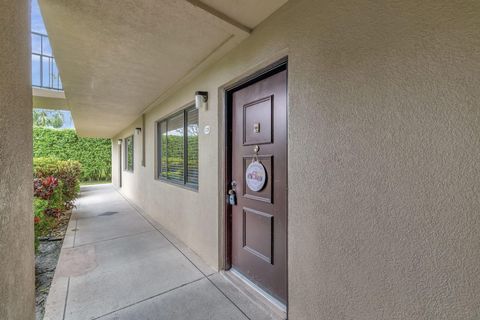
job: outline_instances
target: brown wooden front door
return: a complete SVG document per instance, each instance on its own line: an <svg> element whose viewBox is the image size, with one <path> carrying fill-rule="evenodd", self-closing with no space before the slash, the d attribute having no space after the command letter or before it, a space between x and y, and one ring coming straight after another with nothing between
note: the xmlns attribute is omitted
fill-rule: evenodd
<svg viewBox="0 0 480 320"><path fill-rule="evenodd" d="M287 296L287 138L287 74L284 70L234 92L232 96L232 180L236 186L237 204L232 206L232 236L231 263L232 267L277 299L286 304ZM251 188L247 185L246 171L253 160L258 160L265 170L266 178L262 188L254 192L262 182L256 171L253 172L253 178L257 184ZM257 157L254 156L257 148Z"/></svg>

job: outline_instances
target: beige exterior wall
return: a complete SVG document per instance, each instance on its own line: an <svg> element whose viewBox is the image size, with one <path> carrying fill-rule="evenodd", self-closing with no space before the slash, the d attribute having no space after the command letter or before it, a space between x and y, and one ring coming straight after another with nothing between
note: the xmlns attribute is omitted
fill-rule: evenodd
<svg viewBox="0 0 480 320"><path fill-rule="evenodd" d="M32 93L30 69L30 0L0 2L0 155L0 319L17 320L34 319L34 305L35 299L33 218L32 211Z"/></svg>
<svg viewBox="0 0 480 320"><path fill-rule="evenodd" d="M218 94L221 86L254 71L265 62L289 54L289 215L288 234L289 319L475 319L480 317L480 106L480 3L475 1L337 1L291 0L256 29L251 36L219 62L169 98L146 113L146 167L141 167L140 136L135 136L135 174L124 173L122 192L182 240L214 267L219 267L219 203L224 200L219 193L222 110ZM200 136L200 185L198 193L154 180L154 122L192 101L195 90L207 90L210 96L208 111L200 110L200 128L211 125L211 134ZM116 139L132 133L138 122L122 131L113 141L113 163L117 163ZM118 171L114 169L114 183Z"/></svg>

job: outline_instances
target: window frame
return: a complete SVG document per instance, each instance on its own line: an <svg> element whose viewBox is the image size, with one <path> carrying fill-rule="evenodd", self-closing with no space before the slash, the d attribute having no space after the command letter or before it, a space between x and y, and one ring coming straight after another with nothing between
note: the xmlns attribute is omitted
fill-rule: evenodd
<svg viewBox="0 0 480 320"><path fill-rule="evenodd" d="M134 171L134 167L135 159L134 161L135 155L135 149L134 136L133 134L124 138L124 171L133 173ZM127 141L131 138L132 144L132 164L131 169L129 169L128 164L128 145Z"/></svg>
<svg viewBox="0 0 480 320"><path fill-rule="evenodd" d="M199 180L197 176L197 184L188 182L188 113L196 109L194 104L190 103L179 111L173 113L160 119L155 122L156 148L155 156L156 158L156 164L155 179L159 181L188 189L194 191L198 191L199 187ZM167 178L162 176L162 139L160 129L162 123L165 123L165 129L168 133L168 120L176 117L183 114L183 181L176 180ZM197 153L197 174L199 171L199 163L198 150ZM197 148L199 151L199 144L197 139ZM198 118L198 127L200 127ZM167 171L168 169L168 161L167 162ZM168 153L166 158L168 159Z"/></svg>

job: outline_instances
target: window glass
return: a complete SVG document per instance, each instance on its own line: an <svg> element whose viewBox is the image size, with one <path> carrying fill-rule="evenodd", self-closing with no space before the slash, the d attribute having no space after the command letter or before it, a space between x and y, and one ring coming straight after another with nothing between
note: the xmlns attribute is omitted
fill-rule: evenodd
<svg viewBox="0 0 480 320"><path fill-rule="evenodd" d="M41 60L39 55L32 54L32 85L35 86L41 86Z"/></svg>
<svg viewBox="0 0 480 320"><path fill-rule="evenodd" d="M61 89L59 73L56 63L54 59L51 60L52 64L52 72L51 76L52 86L54 89Z"/></svg>
<svg viewBox="0 0 480 320"><path fill-rule="evenodd" d="M50 62L51 58L44 56L42 58L42 69L43 67L42 74L42 87L46 87L50 88L52 84L51 85L50 78L51 73Z"/></svg>
<svg viewBox="0 0 480 320"><path fill-rule="evenodd" d="M134 165L134 144L133 135L131 136L126 138L125 141L125 158L126 156L125 163L125 169L128 171L132 171L133 173Z"/></svg>
<svg viewBox="0 0 480 320"><path fill-rule="evenodd" d="M42 54L42 38L40 35L31 33L31 40L32 40L31 44L32 48L32 53Z"/></svg>
<svg viewBox="0 0 480 320"><path fill-rule="evenodd" d="M50 44L49 38L47 37L43 37L42 44L42 53L45 55L49 56L53 56L52 50Z"/></svg>
<svg viewBox="0 0 480 320"><path fill-rule="evenodd" d="M187 183L190 183L196 185L198 184L198 136L199 132L198 119L198 109L193 109L187 112L187 153L188 157L187 174Z"/></svg>
<svg viewBox="0 0 480 320"><path fill-rule="evenodd" d="M183 182L184 178L184 114L182 113L167 120L167 178L171 180L179 181Z"/></svg>
<svg viewBox="0 0 480 320"><path fill-rule="evenodd" d="M157 157L158 161L158 177L191 187L196 188L198 184L198 110L193 108L189 108L177 114L159 122L157 129L158 153Z"/></svg>
<svg viewBox="0 0 480 320"><path fill-rule="evenodd" d="M167 135L166 126L167 122L166 121L162 121L159 126L160 152L160 176L167 178Z"/></svg>

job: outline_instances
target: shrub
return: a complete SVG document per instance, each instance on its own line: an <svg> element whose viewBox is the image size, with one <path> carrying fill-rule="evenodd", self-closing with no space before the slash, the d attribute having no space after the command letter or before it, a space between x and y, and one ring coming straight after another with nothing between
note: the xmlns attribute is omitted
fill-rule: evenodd
<svg viewBox="0 0 480 320"><path fill-rule="evenodd" d="M73 202L68 202L64 201L63 196L62 189L63 191L63 185L62 181L58 181L58 187L54 188L53 192L51 196L48 200L48 207L45 212L47 215L52 217L59 218L65 209L69 209L73 206Z"/></svg>
<svg viewBox="0 0 480 320"><path fill-rule="evenodd" d="M66 160L60 160L53 158L34 158L34 178L35 176L34 185L39 184L38 193L46 192L46 187L40 188L40 183L50 183L46 179L53 177L59 180L58 184L61 191L61 197L56 196L59 200L56 201L62 201L66 209L69 209L73 207L73 202L76 198L79 192L80 184L79 179L81 171L81 166L78 161ZM39 197L45 199L45 197Z"/></svg>
<svg viewBox="0 0 480 320"><path fill-rule="evenodd" d="M34 225L35 243L34 241L35 251L38 251L39 239L40 237L47 236L53 228L57 225L57 221L58 221L56 217L50 216L46 213L49 209L49 201L35 196L33 204L34 218Z"/></svg>
<svg viewBox="0 0 480 320"><path fill-rule="evenodd" d="M44 178L34 178L34 197L46 201L46 206L43 211L47 215L58 218L66 207L65 202L63 198L63 183L54 177L53 176L49 176Z"/></svg>
<svg viewBox="0 0 480 320"><path fill-rule="evenodd" d="M52 195L54 191L54 189L56 189L58 185L58 179L52 176L49 176L45 178L35 178L34 181L34 196L40 198L44 200L48 200Z"/></svg>
<svg viewBox="0 0 480 320"><path fill-rule="evenodd" d="M39 243L39 237L48 235L57 224L60 217L65 209L69 209L73 207L73 202L77 197L79 190L79 180L81 169L80 163L77 161L66 160L66 161L53 158L36 158L34 161L34 174L33 185L34 201L33 205L34 213L35 249L37 252Z"/></svg>
<svg viewBox="0 0 480 320"><path fill-rule="evenodd" d="M58 171L56 177L61 181L62 185L63 200L64 200L68 210L72 207L73 202L77 197L80 190L80 186L81 166L79 162L71 160L64 161L57 161Z"/></svg>
<svg viewBox="0 0 480 320"><path fill-rule="evenodd" d="M80 177L81 181L90 181L94 180L101 181L107 181L111 179L111 143L110 139L89 138L78 137L74 129L52 129L48 128L34 127L33 132L34 142L33 140L34 153L34 157L44 157L55 158L63 160L75 160L81 163L82 169Z"/></svg>

